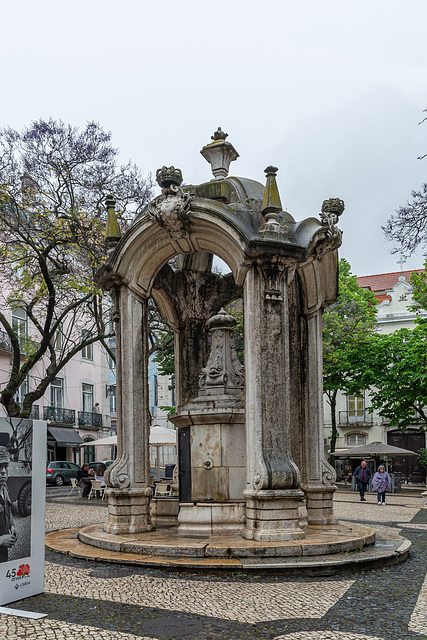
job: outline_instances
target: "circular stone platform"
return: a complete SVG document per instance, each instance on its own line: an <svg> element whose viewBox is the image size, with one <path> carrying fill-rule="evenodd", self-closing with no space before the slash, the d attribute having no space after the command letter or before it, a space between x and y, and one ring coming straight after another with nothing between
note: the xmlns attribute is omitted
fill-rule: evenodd
<svg viewBox="0 0 427 640"><path fill-rule="evenodd" d="M143 534L112 535L104 532L101 524L88 526L81 529L66 529L46 534L46 544L50 549L76 557L106 562L143 565L153 567L213 571L243 572L264 571L297 574L329 574L356 568L394 564L407 558L411 543L391 530L379 532L372 528L352 523L340 522L336 525L324 526L310 526L306 531L305 539L296 541L263 543L244 539L238 536L223 536L203 538L179 537L175 529L165 529Z"/></svg>

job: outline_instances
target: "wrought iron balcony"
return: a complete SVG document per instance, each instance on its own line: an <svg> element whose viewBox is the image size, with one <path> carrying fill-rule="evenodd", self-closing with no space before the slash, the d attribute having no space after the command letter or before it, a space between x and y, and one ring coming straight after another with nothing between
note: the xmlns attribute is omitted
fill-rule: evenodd
<svg viewBox="0 0 427 640"><path fill-rule="evenodd" d="M70 409L66 409L55 407L44 407L43 416L45 420L49 420L53 423L62 424L75 424L75 410Z"/></svg>
<svg viewBox="0 0 427 640"><path fill-rule="evenodd" d="M352 425L356 424L361 425L373 425L373 414L367 409L362 410L340 411L339 414L339 425Z"/></svg>
<svg viewBox="0 0 427 640"><path fill-rule="evenodd" d="M8 335L5 331L1 330L0 331L0 349L2 349L8 351L13 351L12 345L10 339Z"/></svg>
<svg viewBox="0 0 427 640"><path fill-rule="evenodd" d="M94 427L98 428L102 427L102 414L98 413L79 411L78 414L78 426Z"/></svg>
<svg viewBox="0 0 427 640"><path fill-rule="evenodd" d="M39 418L39 405L32 405L31 411L29 417L29 419L38 420ZM22 410L23 407L23 403L22 402L18 402L18 404Z"/></svg>

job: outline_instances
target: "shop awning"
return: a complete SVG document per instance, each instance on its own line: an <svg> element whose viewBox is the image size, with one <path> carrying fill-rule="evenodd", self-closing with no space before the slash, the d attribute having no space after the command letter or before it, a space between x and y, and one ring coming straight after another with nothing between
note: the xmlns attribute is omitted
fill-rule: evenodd
<svg viewBox="0 0 427 640"><path fill-rule="evenodd" d="M83 444L83 440L81 437L74 429L70 428L53 427L48 425L48 431L51 435L56 441L58 445L65 447L77 447Z"/></svg>

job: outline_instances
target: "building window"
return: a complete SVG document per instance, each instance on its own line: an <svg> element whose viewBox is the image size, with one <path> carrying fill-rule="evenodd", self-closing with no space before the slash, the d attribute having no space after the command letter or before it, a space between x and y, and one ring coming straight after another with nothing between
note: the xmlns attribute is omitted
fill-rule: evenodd
<svg viewBox="0 0 427 640"><path fill-rule="evenodd" d="M64 338L62 328L60 325L55 333L53 340L53 343L55 350L60 351L63 349Z"/></svg>
<svg viewBox="0 0 427 640"><path fill-rule="evenodd" d="M84 383L82 385L82 408L83 412L87 412L92 413L94 409L94 400L93 385Z"/></svg>
<svg viewBox="0 0 427 640"><path fill-rule="evenodd" d="M93 361L93 345L92 343L82 348L82 358L83 358L87 360ZM83 331L82 334L82 339L84 340L90 337L90 332L88 331Z"/></svg>
<svg viewBox="0 0 427 640"><path fill-rule="evenodd" d="M22 407L25 395L29 392L29 384L28 375L21 385L18 390L14 397L15 401Z"/></svg>
<svg viewBox="0 0 427 640"><path fill-rule="evenodd" d="M115 358L116 354L116 349L115 345L109 345L109 347L111 351L114 355L114 359L109 353L108 357L109 361L109 368L114 371L116 368L116 362Z"/></svg>
<svg viewBox="0 0 427 640"><path fill-rule="evenodd" d="M365 445L366 443L366 435L364 434L359 433L355 433L353 434L349 434L347 437L347 445L350 446Z"/></svg>
<svg viewBox="0 0 427 640"><path fill-rule="evenodd" d="M88 463L89 464L95 461L96 457L95 456L95 447L93 446L86 446L81 448L84 450L84 463ZM96 439L89 437L85 437L84 439L85 443L94 441Z"/></svg>
<svg viewBox="0 0 427 640"><path fill-rule="evenodd" d="M59 378L55 378L50 385L50 405L55 408L63 408L64 400L64 383L63 379Z"/></svg>
<svg viewBox="0 0 427 640"><path fill-rule="evenodd" d="M18 338L27 338L27 313L22 309L16 308L12 310L12 328Z"/></svg>
<svg viewBox="0 0 427 640"><path fill-rule="evenodd" d="M347 400L348 406L349 417L364 417L364 396L357 396L351 395L347 396Z"/></svg>
<svg viewBox="0 0 427 640"><path fill-rule="evenodd" d="M158 380L157 375L154 375L153 378L153 403L156 408L158 404Z"/></svg>
<svg viewBox="0 0 427 640"><path fill-rule="evenodd" d="M112 414L116 414L116 386L111 386L110 389L110 413Z"/></svg>

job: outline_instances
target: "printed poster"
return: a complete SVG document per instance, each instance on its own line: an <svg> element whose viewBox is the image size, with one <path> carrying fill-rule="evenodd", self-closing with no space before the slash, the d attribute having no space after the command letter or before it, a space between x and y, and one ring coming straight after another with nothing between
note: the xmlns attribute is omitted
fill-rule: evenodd
<svg viewBox="0 0 427 640"><path fill-rule="evenodd" d="M45 421L3 417L0 420L0 605L8 604L44 591L45 515L46 423Z"/></svg>

